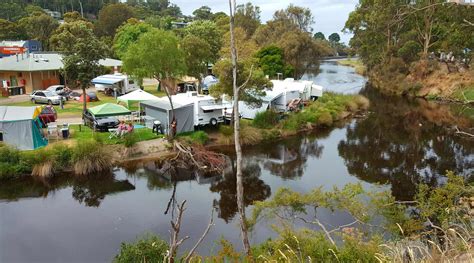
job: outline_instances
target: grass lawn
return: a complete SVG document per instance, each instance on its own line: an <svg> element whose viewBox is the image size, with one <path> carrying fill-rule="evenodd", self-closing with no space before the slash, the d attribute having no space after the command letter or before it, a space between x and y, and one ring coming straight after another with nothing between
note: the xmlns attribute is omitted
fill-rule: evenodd
<svg viewBox="0 0 474 263"><path fill-rule="evenodd" d="M82 102L69 100L64 105L64 109L62 109L58 106L54 106L58 114L58 118L68 118L81 117L82 109L83 105ZM111 96L107 96L101 92L97 92L97 95L100 101L95 102L91 102L87 103L87 107L92 107L106 103L116 103L116 99ZM166 93L163 91L157 91L155 86L145 86L144 90L158 97L166 96ZM31 102L27 101L25 102L20 102L5 104L12 106L30 106L35 105ZM130 105L130 110L135 111L138 109L138 103L134 103Z"/></svg>
<svg viewBox="0 0 474 263"><path fill-rule="evenodd" d="M71 125L70 128L71 136L70 138L79 142L86 140L90 140L91 138L95 138L101 141L105 144L120 144L124 142L124 138L115 138L109 139L110 133L108 132L95 132L87 126L81 125L81 127L78 125ZM152 130L147 128L140 128L138 129L134 129L134 133L138 141L143 141L150 140L163 137L162 135L157 135L154 133L152 133Z"/></svg>

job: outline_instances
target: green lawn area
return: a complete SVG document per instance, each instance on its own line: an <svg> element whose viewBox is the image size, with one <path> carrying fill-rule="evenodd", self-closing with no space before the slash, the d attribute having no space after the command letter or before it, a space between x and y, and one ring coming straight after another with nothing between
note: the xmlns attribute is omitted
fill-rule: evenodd
<svg viewBox="0 0 474 263"><path fill-rule="evenodd" d="M101 141L106 144L120 144L124 142L124 138L115 138L109 139L110 133L108 132L95 132L87 126L81 125L81 127L78 125L70 125L71 135L70 139L80 142L86 140L90 140L91 138L95 138ZM152 133L152 130L147 128L141 128L137 129L134 129L134 133L136 137L137 141L143 141L150 140L163 137L163 135L157 135L154 133Z"/></svg>
<svg viewBox="0 0 474 263"><path fill-rule="evenodd" d="M64 109L62 109L58 106L53 107L56 109L59 118L63 118L80 117L81 115L83 105L82 102L69 100L64 105ZM106 103L116 103L116 99L111 96L107 96L103 93L97 91L97 95L100 101L94 102L89 102L86 107L92 107ZM161 97L166 96L166 93L163 91L157 91L155 86L145 86L144 90L156 96ZM24 102L11 103L5 105L18 106L30 106L35 105L31 102L28 101ZM138 109L138 103L130 104L130 110L135 111Z"/></svg>

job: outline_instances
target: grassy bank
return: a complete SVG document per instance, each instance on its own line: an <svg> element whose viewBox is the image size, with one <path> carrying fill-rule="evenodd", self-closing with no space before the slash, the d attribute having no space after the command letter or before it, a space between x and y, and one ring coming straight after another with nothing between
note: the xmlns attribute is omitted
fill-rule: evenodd
<svg viewBox="0 0 474 263"><path fill-rule="evenodd" d="M58 114L58 118L68 118L81 117L83 106L82 102L69 100L64 104L64 108L62 109L58 106L54 107ZM101 92L97 92L97 94L99 101L92 102L88 102L87 107L92 107L100 105L106 103L115 103L117 102L115 98L111 96L108 96ZM166 96L165 92L161 91L157 91L156 86L145 86L144 90L156 96L161 97ZM29 101L23 101L25 102L5 103L5 105L14 106L31 106L36 105ZM136 103L129 106L131 111L138 109L138 104Z"/></svg>
<svg viewBox="0 0 474 263"><path fill-rule="evenodd" d="M352 59L348 58L350 59L338 60L337 61L337 62L339 65L352 67L355 68L355 72L358 74L362 75L366 75L366 67L362 62L361 60L357 59Z"/></svg>
<svg viewBox="0 0 474 263"><path fill-rule="evenodd" d="M470 68L457 71L450 70L446 64L431 60L423 60L414 62L407 66L401 59L393 58L391 61L376 67L368 73L371 84L382 92L391 94L425 98L429 100L435 100L457 102L466 104L470 104L474 103L474 68Z"/></svg>
<svg viewBox="0 0 474 263"><path fill-rule="evenodd" d="M310 130L320 127L331 127L336 122L347 118L359 112L367 111L370 102L364 97L359 95L345 95L327 92L315 102L311 102L298 112L284 114L282 115L273 111L266 111L258 114L254 120L241 120L241 142L245 145L252 145L264 141L268 141L297 134L298 132ZM233 144L233 127L222 125L219 128L219 133L215 136L216 144L227 145Z"/></svg>

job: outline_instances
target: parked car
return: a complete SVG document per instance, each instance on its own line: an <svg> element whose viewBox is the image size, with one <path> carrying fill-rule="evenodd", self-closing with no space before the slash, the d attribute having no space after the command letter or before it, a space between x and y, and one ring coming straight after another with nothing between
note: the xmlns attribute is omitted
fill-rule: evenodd
<svg viewBox="0 0 474 263"><path fill-rule="evenodd" d="M55 104L59 105L61 101L66 101L66 99L50 91L46 90L38 90L33 92L30 96L33 103L45 103L51 105Z"/></svg>
<svg viewBox="0 0 474 263"><path fill-rule="evenodd" d="M183 83L178 83L177 88L177 93L184 93L192 91L197 91L196 85L194 83L190 82L181 82Z"/></svg>
<svg viewBox="0 0 474 263"><path fill-rule="evenodd" d="M116 128L119 124L119 122L117 118L111 117L96 117L93 115L88 111L86 111L83 115L85 125L86 125L92 129L105 132L112 128Z"/></svg>
<svg viewBox="0 0 474 263"><path fill-rule="evenodd" d="M53 106L49 105L43 107L39 117L44 127L49 123L51 122L55 122L57 118L57 114Z"/></svg>
<svg viewBox="0 0 474 263"><path fill-rule="evenodd" d="M64 85L54 85L50 86L45 90L50 91L58 95L61 95L63 93L64 89Z"/></svg>

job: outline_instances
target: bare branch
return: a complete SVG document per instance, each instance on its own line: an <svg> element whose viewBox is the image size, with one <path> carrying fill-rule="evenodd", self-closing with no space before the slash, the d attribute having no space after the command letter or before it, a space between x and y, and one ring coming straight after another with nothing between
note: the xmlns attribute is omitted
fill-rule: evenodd
<svg viewBox="0 0 474 263"><path fill-rule="evenodd" d="M186 200L184 200L178 207L178 215L175 222L171 221L171 224L173 231L170 243L169 259L168 261L169 263L173 263L179 246L187 239L190 238L187 236L179 240L178 239L179 234L180 230L182 217L184 210L185 212L185 207Z"/></svg>
<svg viewBox="0 0 474 263"><path fill-rule="evenodd" d="M460 129L456 126L455 125L456 132L454 133L464 135L470 137L474 137L474 134L473 134L459 130Z"/></svg>
<svg viewBox="0 0 474 263"><path fill-rule="evenodd" d="M194 253L194 252L197 248L202 242L207 235L210 229L214 224L214 207L213 209L212 207L210 220L207 226L207 227L202 235L194 246L189 252L186 257L185 260L186 263L190 262L191 257Z"/></svg>
<svg viewBox="0 0 474 263"><path fill-rule="evenodd" d="M316 218L315 217L315 221L309 221L302 217L297 216L296 218L297 218L308 224L318 225L323 231L326 235L330 242L334 245L336 245L336 244L331 235L327 230L325 226Z"/></svg>
<svg viewBox="0 0 474 263"><path fill-rule="evenodd" d="M472 26L474 26L474 23L469 21L465 19L463 21L469 25Z"/></svg>
<svg viewBox="0 0 474 263"><path fill-rule="evenodd" d="M252 77L254 65L252 65L250 71L249 75L245 82L242 85L238 87L238 88L239 93L241 89L247 85L251 78Z"/></svg>

